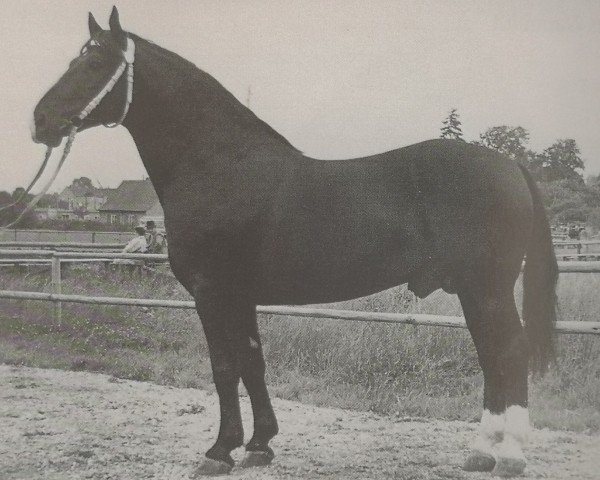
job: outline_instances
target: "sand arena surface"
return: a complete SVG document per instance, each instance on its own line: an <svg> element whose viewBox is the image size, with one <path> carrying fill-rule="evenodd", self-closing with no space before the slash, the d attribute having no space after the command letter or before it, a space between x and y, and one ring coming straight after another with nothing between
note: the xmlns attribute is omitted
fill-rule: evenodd
<svg viewBox="0 0 600 480"><path fill-rule="evenodd" d="M147 383L115 379L105 375L0 365L0 480L156 479L167 480L188 479L217 434L218 405L216 396L201 390L173 388ZM270 467L244 470L234 469L227 479L468 479L490 479L490 474L462 472L461 465L468 445L475 434L477 423L383 417L368 413L316 407L274 398L274 406L280 423L280 433L271 444L277 456ZM526 451L529 462L524 478L572 480L600 479L600 436L539 430L534 432ZM251 435L252 418L248 398L241 398L247 438ZM243 457L243 448L232 453L236 461Z"/></svg>

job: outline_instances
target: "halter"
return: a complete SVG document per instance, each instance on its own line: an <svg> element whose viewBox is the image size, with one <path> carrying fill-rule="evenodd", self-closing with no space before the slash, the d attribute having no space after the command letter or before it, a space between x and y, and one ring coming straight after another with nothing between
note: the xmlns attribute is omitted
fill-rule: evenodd
<svg viewBox="0 0 600 480"><path fill-rule="evenodd" d="M112 76L104 87L88 104L77 117L81 122L96 108L104 97L112 90L114 86L122 76L125 71L127 71L127 89L124 108L120 117L116 122L103 124L109 128L113 128L121 124L127 115L132 100L133 90L133 67L135 55L135 42L129 37L127 37L127 45L126 49L123 53L123 59ZM93 40L91 44L96 44Z"/></svg>
<svg viewBox="0 0 600 480"><path fill-rule="evenodd" d="M97 95L93 98L76 118L81 122L98 106L101 101L112 89L127 70L127 88L124 108L122 114L116 122L108 123L103 125L109 128L113 128L121 124L127 115L132 100L133 90L133 66L135 55L135 43L131 38L127 37L127 44L126 49L123 53L123 59L112 76L107 83ZM26 214L32 210L46 193L57 176L69 153L80 123L77 125L73 124L69 132L68 138L61 157L53 174L40 193L35 196L23 211L15 220L4 226L0 227L0 229L4 229L9 228L17 224ZM33 180L28 187L16 201L0 210L1 211L17 204L29 192L41 175L49 159L52 148L48 147L43 164ZM91 41L90 45L98 45L96 41Z"/></svg>

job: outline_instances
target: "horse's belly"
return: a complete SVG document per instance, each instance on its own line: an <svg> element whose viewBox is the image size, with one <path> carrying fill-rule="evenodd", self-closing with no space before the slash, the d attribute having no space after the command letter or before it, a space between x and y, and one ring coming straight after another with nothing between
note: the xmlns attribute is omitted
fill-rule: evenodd
<svg viewBox="0 0 600 480"><path fill-rule="evenodd" d="M351 299L371 294L405 283L414 271L418 269L424 260L424 255L415 249L394 248L358 258L346 252L340 251L322 256L318 250L313 251L312 256L295 257L290 251L285 259L274 257L262 274L258 285L259 304L300 304L333 302Z"/></svg>

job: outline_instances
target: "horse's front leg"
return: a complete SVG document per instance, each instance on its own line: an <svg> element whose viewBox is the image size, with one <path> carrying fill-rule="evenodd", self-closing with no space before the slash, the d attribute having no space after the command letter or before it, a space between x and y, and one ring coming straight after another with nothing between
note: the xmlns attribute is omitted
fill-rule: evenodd
<svg viewBox="0 0 600 480"><path fill-rule="evenodd" d="M247 312L246 332L244 341L245 345L241 370L242 380L248 392L251 401L254 418L254 431L252 437L246 446L246 455L239 467L250 467L267 465L273 460L274 454L268 443L278 432L278 427L265 382L265 365L261 342L257 326L256 309L253 304Z"/></svg>
<svg viewBox="0 0 600 480"><path fill-rule="evenodd" d="M195 476L204 475L216 475L228 473L234 465L234 461L230 455L231 451L243 444L243 430L239 403L238 388L241 372L241 353L244 347L241 341L243 337L241 324L243 317L243 306L231 296L224 296L217 293L203 289L194 293L196 303L196 307L201 320L209 349L214 381L220 404L220 427L218 437L215 443L206 453L206 458L195 472Z"/></svg>

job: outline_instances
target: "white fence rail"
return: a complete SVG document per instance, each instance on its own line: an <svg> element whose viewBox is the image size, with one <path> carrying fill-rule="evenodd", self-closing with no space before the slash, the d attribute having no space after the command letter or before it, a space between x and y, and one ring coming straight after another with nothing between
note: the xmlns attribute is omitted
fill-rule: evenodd
<svg viewBox="0 0 600 480"><path fill-rule="evenodd" d="M101 252L65 252L42 250L22 250L0 249L0 257L25 257L45 260L52 265L52 293L14 291L0 290L0 298L19 300L45 301L54 303L56 321L60 324L62 316L62 302L68 302L101 305L114 305L192 309L195 308L194 302L162 299L148 299L113 297L100 297L62 294L61 262L78 260L93 261L105 261L113 259L129 259L163 261L167 259L167 254L136 254ZM357 321L460 328L467 328L463 317L422 314L407 314L326 309L307 307L277 306L258 306L257 313L314 318L338 319L350 321ZM561 321L556 323L556 331L560 333L600 335L600 322ZM600 262L559 262L559 272L564 273L600 273Z"/></svg>

